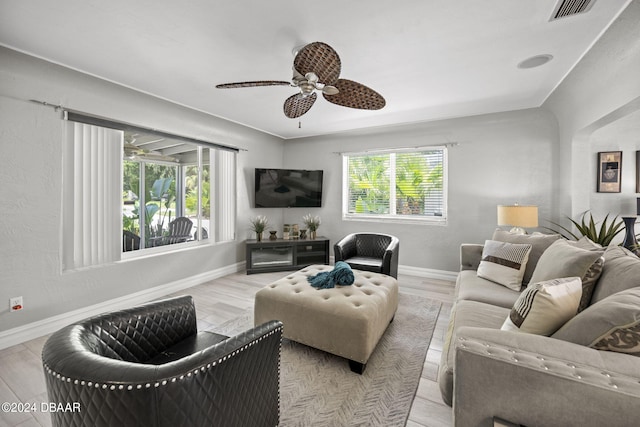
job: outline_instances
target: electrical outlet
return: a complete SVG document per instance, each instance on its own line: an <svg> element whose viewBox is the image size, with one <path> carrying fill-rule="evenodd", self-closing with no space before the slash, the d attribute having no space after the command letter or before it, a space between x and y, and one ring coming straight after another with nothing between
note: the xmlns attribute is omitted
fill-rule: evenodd
<svg viewBox="0 0 640 427"><path fill-rule="evenodd" d="M10 311L12 312L21 310L24 308L23 303L23 298L24 297L20 296L18 297L14 297L10 298Z"/></svg>

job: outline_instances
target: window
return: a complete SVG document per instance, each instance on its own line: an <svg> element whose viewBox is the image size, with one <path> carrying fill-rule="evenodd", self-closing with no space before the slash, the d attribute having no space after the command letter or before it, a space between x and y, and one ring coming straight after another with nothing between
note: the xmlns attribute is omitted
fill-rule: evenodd
<svg viewBox="0 0 640 427"><path fill-rule="evenodd" d="M66 128L64 167L65 174L63 196L63 261L65 270L108 263L151 251L164 251L182 246L231 240L235 238L235 151L203 142L194 141L175 136L105 121L106 126L94 125L104 120L69 113L71 117ZM112 129L119 126L123 129Z"/></svg>
<svg viewBox="0 0 640 427"><path fill-rule="evenodd" d="M371 153L355 153L343 154L343 218L348 219L364 219L409 222L419 221L423 222L446 223L446 147L426 147L408 150L390 150Z"/></svg>
<svg viewBox="0 0 640 427"><path fill-rule="evenodd" d="M215 150L192 144L173 141L151 135L137 133L125 132L124 137L122 225L123 231L123 248L125 252L193 241L207 240L209 236L210 220L210 159L215 157ZM171 155L162 154L168 147L172 148ZM176 229L178 222L182 225Z"/></svg>

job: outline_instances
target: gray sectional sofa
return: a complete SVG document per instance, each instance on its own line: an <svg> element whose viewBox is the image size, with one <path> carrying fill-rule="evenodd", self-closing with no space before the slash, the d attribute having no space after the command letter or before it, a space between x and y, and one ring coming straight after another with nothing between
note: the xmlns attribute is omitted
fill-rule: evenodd
<svg viewBox="0 0 640 427"><path fill-rule="evenodd" d="M499 419L527 426L625 426L640 425L640 258L620 246L602 248L585 239L578 242L569 242L556 235L517 235L497 229L490 241L532 244L524 273L522 290L515 290L478 276L478 267L482 259L484 244L463 244L460 251L461 269L456 284L455 299L441 360L438 380L444 402L453 406L455 426L493 426L494 420ZM553 276L581 277L584 308L548 336L501 329L527 284L553 278Z"/></svg>

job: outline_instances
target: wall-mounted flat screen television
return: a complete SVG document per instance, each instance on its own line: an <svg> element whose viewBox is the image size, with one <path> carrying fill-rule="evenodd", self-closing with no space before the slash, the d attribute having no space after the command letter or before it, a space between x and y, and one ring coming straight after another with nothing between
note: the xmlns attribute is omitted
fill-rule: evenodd
<svg viewBox="0 0 640 427"><path fill-rule="evenodd" d="M323 170L275 169L255 168L255 208L266 207L282 208L285 207L321 207L323 178Z"/></svg>

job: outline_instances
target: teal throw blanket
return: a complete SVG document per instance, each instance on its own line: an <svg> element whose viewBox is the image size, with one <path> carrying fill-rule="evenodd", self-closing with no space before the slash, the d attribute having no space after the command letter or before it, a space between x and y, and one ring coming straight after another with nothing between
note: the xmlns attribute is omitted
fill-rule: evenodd
<svg viewBox="0 0 640 427"><path fill-rule="evenodd" d="M320 289L334 288L337 283L337 285L346 286L354 284L354 274L349 264L342 261L336 262L333 270L321 272L314 276L307 277L307 279L311 286Z"/></svg>

